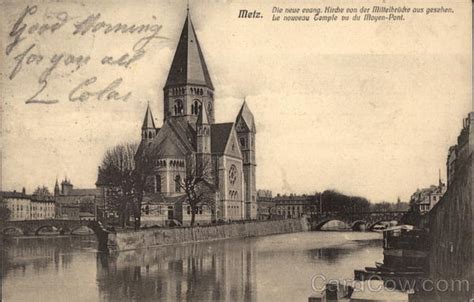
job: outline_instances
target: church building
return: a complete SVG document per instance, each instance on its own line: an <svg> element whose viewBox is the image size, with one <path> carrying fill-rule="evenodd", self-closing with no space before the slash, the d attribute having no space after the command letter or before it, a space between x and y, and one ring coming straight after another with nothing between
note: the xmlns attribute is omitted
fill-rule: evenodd
<svg viewBox="0 0 474 302"><path fill-rule="evenodd" d="M257 219L256 192L256 178L255 141L256 131L254 117L244 100L244 102L235 120L227 123L215 123L215 101L214 88L194 27L188 12L163 91L163 124L157 127L150 106L146 109L142 130L141 142L136 157L146 156L153 165L152 190L149 195L160 193L162 198L176 199L176 197L184 195L182 188L178 185L178 181L197 173L206 173L210 176L207 181L215 196L214 206L212 210L215 220L240 220Z"/></svg>

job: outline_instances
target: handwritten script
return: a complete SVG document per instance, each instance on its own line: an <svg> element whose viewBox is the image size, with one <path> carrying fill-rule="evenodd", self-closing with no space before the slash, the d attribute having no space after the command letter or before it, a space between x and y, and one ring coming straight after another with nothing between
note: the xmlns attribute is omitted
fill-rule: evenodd
<svg viewBox="0 0 474 302"><path fill-rule="evenodd" d="M63 78L92 64L99 66L104 69L113 67L117 68L130 69L146 56L147 50L154 41L167 38L160 35L163 26L156 22L154 15L151 22L142 24L115 23L109 22L99 13L93 13L86 16L72 17L68 11L61 11L53 12L47 9L41 14L39 5L28 5L21 12L18 18L9 31L8 41L5 50L7 58L11 60L11 68L7 72L10 81L20 78L22 73L30 73L32 68L41 72L35 74L38 86L33 95L25 100L25 104L54 104L59 102L58 98L45 97L43 94L52 80L52 74L61 72ZM72 51L57 51L50 39L56 35L81 38L79 39L99 39L103 36L127 35L127 39L131 39L133 44L130 50L121 54L94 56L94 52L87 53L76 53ZM95 99L99 101L113 100L126 101L130 99L132 91L123 92L123 77L118 77L105 86L98 87L99 75L90 74L74 86L67 95L68 100L72 102L83 102ZM71 43L70 40L64 39L63 43ZM73 45L66 49L75 49ZM111 53L114 48L111 44Z"/></svg>

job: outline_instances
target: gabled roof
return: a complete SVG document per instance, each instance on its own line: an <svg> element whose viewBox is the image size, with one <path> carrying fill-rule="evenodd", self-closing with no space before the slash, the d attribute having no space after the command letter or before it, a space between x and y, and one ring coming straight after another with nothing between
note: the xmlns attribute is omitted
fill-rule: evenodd
<svg viewBox="0 0 474 302"><path fill-rule="evenodd" d="M211 127L211 152L214 153L219 154L223 154L233 126L233 123L222 123L220 124L212 124Z"/></svg>
<svg viewBox="0 0 474 302"><path fill-rule="evenodd" d="M239 122L239 120L242 120L249 130L253 132L254 134L256 131L255 123L254 121L254 117L252 113L248 107L247 102L246 104L245 100L237 116L236 121L236 126Z"/></svg>
<svg viewBox="0 0 474 302"><path fill-rule="evenodd" d="M170 117L166 122L170 124L171 128L180 140L186 147L188 151L196 151L196 132L194 128L185 120L181 118L176 118Z"/></svg>
<svg viewBox="0 0 474 302"><path fill-rule="evenodd" d="M146 155L152 157L160 156L163 151L163 144L168 144L165 142L172 142L173 146L183 154L188 154L196 151L196 133L194 129L185 119L171 117L166 119L164 123L153 140L148 142L142 141L138 148L135 158Z"/></svg>
<svg viewBox="0 0 474 302"><path fill-rule="evenodd" d="M146 111L146 112L144 120L142 127L142 129L155 129L155 125L153 117L149 104L148 105Z"/></svg>
<svg viewBox="0 0 474 302"><path fill-rule="evenodd" d="M190 84L207 86L208 88L214 89L196 34L190 17L188 12L172 63L165 86L165 87Z"/></svg>

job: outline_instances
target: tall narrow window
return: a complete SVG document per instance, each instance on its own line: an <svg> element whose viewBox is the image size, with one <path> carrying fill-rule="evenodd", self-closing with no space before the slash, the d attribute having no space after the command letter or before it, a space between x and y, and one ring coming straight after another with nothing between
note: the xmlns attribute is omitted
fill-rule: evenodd
<svg viewBox="0 0 474 302"><path fill-rule="evenodd" d="M177 115L182 115L184 113L184 109L182 101L178 99L178 100L175 101L174 108L174 114Z"/></svg>
<svg viewBox="0 0 474 302"><path fill-rule="evenodd" d="M196 99L196 100L193 101L191 108L191 113L194 115L199 115L200 111L202 107L202 105L200 101Z"/></svg>

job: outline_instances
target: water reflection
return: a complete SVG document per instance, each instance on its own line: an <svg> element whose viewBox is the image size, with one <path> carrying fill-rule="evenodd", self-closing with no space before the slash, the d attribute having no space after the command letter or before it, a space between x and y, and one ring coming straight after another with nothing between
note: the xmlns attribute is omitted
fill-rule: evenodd
<svg viewBox="0 0 474 302"><path fill-rule="evenodd" d="M108 256L102 254L98 254L97 278L101 299L111 301L115 301L124 298L128 300L197 300L208 301L212 300L243 301L255 301L256 285L255 252L250 241L239 242L233 241L220 241L209 244L193 244L164 247L157 249L126 252Z"/></svg>
<svg viewBox="0 0 474 302"><path fill-rule="evenodd" d="M124 252L108 255L95 252L96 242L88 238L49 238L15 239L7 245L4 251L6 262L3 268L3 294L6 301L63 301L66 296L68 301L144 301L157 300L182 301L186 300L215 301L307 301L307 297L312 294L311 279L314 274L324 274L329 278L353 278L353 269L371 265L382 256L381 241L370 241L371 234L327 233L298 233L255 238L240 239L180 245Z"/></svg>
<svg viewBox="0 0 474 302"><path fill-rule="evenodd" d="M313 260L317 259L332 264L336 264L342 261L346 258L354 254L355 245L357 245L357 249L364 249L379 248L381 244L379 240L365 240L360 243L355 242L352 244L346 244L340 247L328 247L324 248L312 249L308 250L308 256Z"/></svg>
<svg viewBox="0 0 474 302"><path fill-rule="evenodd" d="M56 237L46 237L26 238L20 237L14 238L8 237L2 246L3 270L4 277L9 272L15 274L20 272L24 275L30 271L37 273L48 271L49 268L54 267L57 272L60 268L67 269L73 260L73 253L79 250L95 249L96 243L94 236L73 237L71 236L58 236Z"/></svg>

